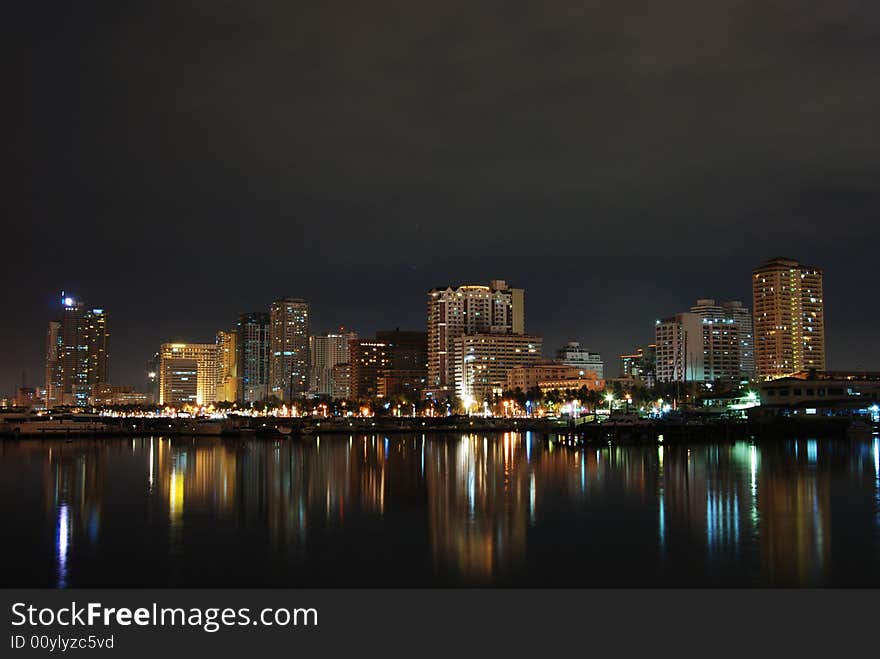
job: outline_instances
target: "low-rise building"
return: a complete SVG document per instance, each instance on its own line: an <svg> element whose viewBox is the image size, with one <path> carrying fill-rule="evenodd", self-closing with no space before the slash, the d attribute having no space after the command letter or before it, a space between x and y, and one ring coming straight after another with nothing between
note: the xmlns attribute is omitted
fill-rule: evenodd
<svg viewBox="0 0 880 659"><path fill-rule="evenodd" d="M92 387L92 391L89 400L90 405L97 407L102 407L118 405L145 405L151 403L150 396L145 392L137 392L132 385L97 384Z"/></svg>
<svg viewBox="0 0 880 659"><path fill-rule="evenodd" d="M530 365L520 366L510 369L507 374L506 390L511 391L519 390L526 392L537 387L540 381L577 378L581 376L582 371L577 367L564 364L558 361L550 360L542 360Z"/></svg>

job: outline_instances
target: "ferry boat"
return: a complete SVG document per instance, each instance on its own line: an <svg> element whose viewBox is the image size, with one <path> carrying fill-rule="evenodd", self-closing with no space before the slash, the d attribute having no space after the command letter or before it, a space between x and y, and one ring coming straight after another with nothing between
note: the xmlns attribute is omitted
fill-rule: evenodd
<svg viewBox="0 0 880 659"><path fill-rule="evenodd" d="M0 434L9 435L15 437L28 437L61 436L66 437L79 436L111 435L120 433L120 427L115 424L109 424L99 415L65 413L61 414L38 415L19 418L6 418L0 426Z"/></svg>

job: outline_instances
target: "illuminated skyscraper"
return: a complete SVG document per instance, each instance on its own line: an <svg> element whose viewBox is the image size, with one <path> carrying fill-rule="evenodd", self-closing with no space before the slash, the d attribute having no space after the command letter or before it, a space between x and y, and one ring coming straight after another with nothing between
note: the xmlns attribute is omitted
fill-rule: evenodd
<svg viewBox="0 0 880 659"><path fill-rule="evenodd" d="M753 278L755 359L757 374L760 379L770 379L808 370L825 370L825 333L823 287L823 271L815 267L803 265L792 259L778 257L768 261L753 271Z"/></svg>
<svg viewBox="0 0 880 659"><path fill-rule="evenodd" d="M468 285L433 289L428 292L427 312L428 338L428 389L453 391L456 365L453 355L455 339L465 335L488 334L524 334L524 289L512 289L502 280L493 280L487 285Z"/></svg>
<svg viewBox="0 0 880 659"><path fill-rule="evenodd" d="M92 387L97 384L106 384L109 380L109 345L110 333L107 313L102 309L87 309L83 302L62 294L62 318L60 323L50 324L47 339L54 347L47 346L46 358L47 390L52 389L53 404L74 405L87 405ZM47 400L51 397L47 392Z"/></svg>
<svg viewBox="0 0 880 659"><path fill-rule="evenodd" d="M269 336L270 314L263 312L241 314L237 327L238 341L237 349L239 354L237 362L239 383L237 389L237 398L241 401L249 404L261 401L269 396Z"/></svg>
<svg viewBox="0 0 880 659"><path fill-rule="evenodd" d="M300 298L291 298L287 297L272 303L270 311L270 353L269 372L270 394L284 401L291 401L301 397L307 392L309 384L309 333L310 311L308 302Z"/></svg>

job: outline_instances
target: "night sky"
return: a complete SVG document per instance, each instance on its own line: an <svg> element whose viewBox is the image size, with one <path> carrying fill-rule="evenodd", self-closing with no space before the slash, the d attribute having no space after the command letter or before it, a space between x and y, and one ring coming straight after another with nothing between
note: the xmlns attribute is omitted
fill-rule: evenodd
<svg viewBox="0 0 880 659"><path fill-rule="evenodd" d="M614 376L619 353L652 340L654 319L687 309L698 296L751 301L750 270L765 259L782 254L824 268L829 369L880 369L877 255L880 182L880 4L866 0L584 0L415 2L411 0L34 2L4 7L4 21L14 36L17 93L5 94L7 174L2 240L3 322L0 328L0 392L12 393L26 370L28 385L42 385L45 324L58 315L62 289L112 313L111 381L142 386L145 361L163 340L211 341L217 329L232 327L240 312L262 310L283 294L311 300L314 332L346 325L366 335L385 328L425 328L425 291L434 286L502 279L526 290L526 330L545 336L545 354L569 339L601 352Z"/></svg>

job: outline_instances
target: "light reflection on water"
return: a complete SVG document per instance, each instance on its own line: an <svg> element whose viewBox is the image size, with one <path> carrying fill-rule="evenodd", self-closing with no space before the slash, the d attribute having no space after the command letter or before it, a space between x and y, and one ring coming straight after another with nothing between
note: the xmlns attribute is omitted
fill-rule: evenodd
<svg viewBox="0 0 880 659"><path fill-rule="evenodd" d="M827 442L817 438L768 444L750 444L572 447L536 433L491 435L330 436L289 440L226 440L203 438L7 442L0 446L0 503L8 527L24 530L3 548L5 582L23 586L186 585L553 585L557 586L706 585L880 585L880 440ZM40 529L49 523L51 541L43 542ZM13 487L35 496L16 497Z"/></svg>

